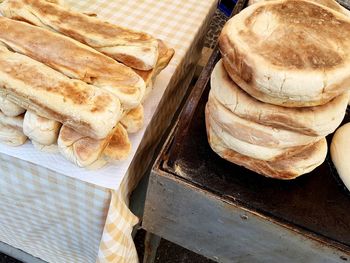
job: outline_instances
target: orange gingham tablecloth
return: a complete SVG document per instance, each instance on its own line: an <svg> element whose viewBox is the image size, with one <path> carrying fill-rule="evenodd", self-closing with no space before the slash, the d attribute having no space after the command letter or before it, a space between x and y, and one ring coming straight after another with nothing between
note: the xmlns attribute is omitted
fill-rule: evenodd
<svg viewBox="0 0 350 263"><path fill-rule="evenodd" d="M64 174L50 166L50 161L39 166L34 159L18 158L14 152L0 153L0 240L46 261L59 263L70 262L138 262L137 255L131 235L133 227L139 220L128 210L128 197L149 164L154 152L152 145L158 138L171 119L172 110L178 105L183 93L175 89L180 85L186 86L191 79L189 74L199 56L199 47L205 34L210 18L216 7L217 0L179 0L175 1L167 0L65 0L64 4L80 12L95 13L101 18L128 28L147 32L165 41L168 46L175 49L175 55L168 67L158 76L152 92L145 103L146 128L131 138L133 146L132 158L118 168L124 175L117 178L103 178L104 174L86 174L74 171L70 174ZM59 165L70 165L63 162Z"/></svg>

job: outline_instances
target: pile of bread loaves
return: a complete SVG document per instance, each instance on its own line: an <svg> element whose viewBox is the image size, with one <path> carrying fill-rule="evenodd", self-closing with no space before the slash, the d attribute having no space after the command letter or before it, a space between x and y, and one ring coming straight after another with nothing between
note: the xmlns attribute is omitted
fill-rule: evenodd
<svg viewBox="0 0 350 263"><path fill-rule="evenodd" d="M128 133L137 132L143 125L143 110L142 103L151 89L154 78L168 64L174 53L173 49L168 49L163 42L145 33L135 31L102 21L95 17L73 11L56 0L4 0L0 5L2 16L0 23L0 141L15 146L21 145L29 138L35 147L44 151L58 151L70 161L81 167L98 168L111 161L127 158L131 148Z"/></svg>
<svg viewBox="0 0 350 263"><path fill-rule="evenodd" d="M206 122L208 138L211 148L223 158L268 177L283 179L292 179L311 171L324 162L327 152L327 145L325 137L336 129L343 120L349 99L350 77L350 19L347 11L332 0L315 1L305 0L275 0L256 3L248 7L228 21L221 34L219 43L222 59L216 66L211 76L211 89L206 109Z"/></svg>

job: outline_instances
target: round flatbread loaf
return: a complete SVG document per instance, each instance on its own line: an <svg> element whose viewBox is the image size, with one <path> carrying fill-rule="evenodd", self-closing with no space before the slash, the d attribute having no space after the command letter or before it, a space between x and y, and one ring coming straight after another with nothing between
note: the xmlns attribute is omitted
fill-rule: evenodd
<svg viewBox="0 0 350 263"><path fill-rule="evenodd" d="M350 18L338 12L324 6L304 0L277 0L255 4L245 9L226 23L219 40L220 49L223 56L224 65L230 76L239 86L252 96L261 101L287 107L302 107L323 105L349 89L350 83L350 77L349 73L350 65Z"/></svg>
<svg viewBox="0 0 350 263"><path fill-rule="evenodd" d="M321 139L321 137L311 136L306 135L282 129L279 129L253 122L239 117L226 108L211 95L210 93L207 105L210 116L222 128L229 134L235 138L248 143L261 146L275 148L286 148L299 146L313 143Z"/></svg>
<svg viewBox="0 0 350 263"><path fill-rule="evenodd" d="M303 148L294 154L290 154L287 156L282 156L272 161L266 161L252 158L241 154L227 147L218 135L211 129L207 129L208 135L208 140L211 147L219 156L231 162L244 167L264 176L273 178L286 180L293 179L299 176L310 172L323 163L327 153L327 144L324 138L317 142L306 147L300 147Z"/></svg>
<svg viewBox="0 0 350 263"><path fill-rule="evenodd" d="M348 189L350 190L350 123L347 123L339 128L335 133L332 140L331 144L330 149L331 158L333 162L340 177Z"/></svg>
<svg viewBox="0 0 350 263"><path fill-rule="evenodd" d="M0 124L6 126L16 129L19 131L23 132L23 126L24 116L23 114L18 116L12 117L10 117L6 115L2 112L0 110Z"/></svg>
<svg viewBox="0 0 350 263"><path fill-rule="evenodd" d="M207 131L209 130L215 133L219 137L221 142L226 148L231 149L245 156L248 156L252 158L267 161L271 161L280 158L288 156L295 153L303 148L302 146L297 147L279 148L268 147L252 144L236 138L230 134L217 123L210 115L208 111L208 107L206 107L206 123Z"/></svg>
<svg viewBox="0 0 350 263"><path fill-rule="evenodd" d="M232 112L241 118L265 125L283 129L290 130L300 133L312 136L325 136L335 131L342 121L345 114L349 97L349 93L344 93L338 96L325 105L313 107L291 108L278 106L262 102L252 97L241 89L231 80L223 66L222 61L219 61L212 72L211 79L211 93L218 101Z"/></svg>
<svg viewBox="0 0 350 263"><path fill-rule="evenodd" d="M333 10L344 14L350 16L350 11L343 7L335 1L333 0L308 0L317 4L319 4L327 7L333 9ZM249 0L248 2L248 6L254 4L263 2L268 1L272 1L270 0Z"/></svg>

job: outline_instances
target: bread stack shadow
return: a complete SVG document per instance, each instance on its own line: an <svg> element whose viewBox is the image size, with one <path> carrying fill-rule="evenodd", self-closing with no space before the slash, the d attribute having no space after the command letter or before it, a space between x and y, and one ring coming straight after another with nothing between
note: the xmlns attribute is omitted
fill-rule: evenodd
<svg viewBox="0 0 350 263"><path fill-rule="evenodd" d="M208 140L211 147L219 156L231 162L243 166L264 176L281 179L292 179L311 171L324 162L327 152L326 136L334 131L343 120L349 99L350 61L348 57L350 46L350 20L347 16L319 4L301 0L287 0L257 3L247 8L227 22L219 39L219 43L222 59L216 65L211 77L211 89L205 111ZM336 24L337 31L331 27Z"/></svg>

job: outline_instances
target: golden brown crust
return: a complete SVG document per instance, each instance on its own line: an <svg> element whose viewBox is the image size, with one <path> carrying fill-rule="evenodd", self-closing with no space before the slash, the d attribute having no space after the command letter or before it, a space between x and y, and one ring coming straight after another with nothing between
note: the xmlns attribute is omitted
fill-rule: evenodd
<svg viewBox="0 0 350 263"><path fill-rule="evenodd" d="M331 100L347 91L350 84L350 77L346 79L337 85L328 86L325 90L326 92L319 96L315 96L313 100L309 100L305 101L301 100L290 100L289 98L275 97L271 96L267 93L263 92L256 86L255 81L251 80L254 78L250 78L250 83L248 83L243 79L239 75L235 70L230 64L231 62L225 57L223 57L223 63L227 72L231 78L237 85L254 98L263 102L272 104L284 107L290 107L294 108L301 107L310 107L321 106L331 101ZM248 76L247 74L242 76Z"/></svg>
<svg viewBox="0 0 350 263"><path fill-rule="evenodd" d="M331 39L337 42L340 46L346 44L350 36L350 24L342 19L338 18L332 12L317 5L308 2L296 0L288 0L281 4L260 6L245 20L245 24L248 30L241 32L242 39L252 45L252 49L261 51L261 55L273 65L287 68L298 69L302 68L321 69L325 70L337 67L344 62L343 56L333 49L333 47L321 42L310 41L310 37L317 36L317 40L323 40L327 42ZM252 29L257 18L264 12L272 16L276 16L279 20L291 32L287 37L283 36L286 32L281 28L277 28L269 38L274 41L265 41L259 42L255 32ZM300 27L305 28L305 31L299 30ZM338 26L336 31L333 25Z"/></svg>
<svg viewBox="0 0 350 263"><path fill-rule="evenodd" d="M215 67L211 76L211 91L215 98L237 115L242 118L265 125L294 131L313 136L325 136L334 131L340 124L344 117L349 97L349 93L345 93L335 98L328 103L321 106L311 107L301 107L297 108L283 107L262 102L249 95L234 83L228 75L221 60Z"/></svg>
<svg viewBox="0 0 350 263"><path fill-rule="evenodd" d="M318 136L310 136L292 131L269 126L244 119L239 117L226 108L210 93L207 105L207 110L209 115L229 136L244 142L265 147L269 147L281 149L289 147L295 147L316 142L322 137Z"/></svg>
<svg viewBox="0 0 350 263"><path fill-rule="evenodd" d="M58 140L58 144L60 152L69 160L77 164L78 166L83 167L90 165L98 159L104 150L107 146L112 136L115 129L104 139L98 140L85 136L68 127L64 125L61 129Z"/></svg>
<svg viewBox="0 0 350 263"><path fill-rule="evenodd" d="M343 14L348 15L350 14L348 10L344 8L335 1L333 0L308 0L311 2L325 6ZM261 2L266 1L270 1L268 0L250 0L248 4L249 5L250 5Z"/></svg>
<svg viewBox="0 0 350 263"><path fill-rule="evenodd" d="M135 133L139 131L143 126L144 122L144 110L142 105L140 105L136 108L131 110L124 115L120 122L127 131L129 133Z"/></svg>
<svg viewBox="0 0 350 263"><path fill-rule="evenodd" d="M146 71L134 69L134 70L138 75L142 77L145 82L147 87L153 82L155 78L160 72L162 70L168 65L173 56L175 52L173 48L168 48L165 43L161 40L158 39L159 47L159 53L157 62L155 67L151 70Z"/></svg>
<svg viewBox="0 0 350 263"><path fill-rule="evenodd" d="M308 146L296 147L282 155L272 161L268 161L260 160L245 156L225 147L221 140L213 132L207 122L207 134L209 143L214 152L215 152L221 157L231 162L244 167L257 173L272 178L286 180L294 179L303 174L311 171L321 164L322 164L326 156L327 150L327 144L324 138L317 142Z"/></svg>
<svg viewBox="0 0 350 263"><path fill-rule="evenodd" d="M121 115L120 103L118 99L110 93L76 80L72 80L40 63L22 55L8 51L0 50L0 93L11 101L26 109L28 109L41 116L61 122L88 136L99 139L105 138L110 131L120 119Z"/></svg>
<svg viewBox="0 0 350 263"><path fill-rule="evenodd" d="M323 105L335 97L347 90L350 84L350 76L346 73L350 63L349 57L350 19L346 16L324 6L307 1L297 0L282 0L278 1L267 1L247 8L228 22L223 30L219 40L220 49L224 59L225 66L231 78L243 89L252 96L264 102L287 107L303 107ZM334 30L336 24L337 30Z"/></svg>
<svg viewBox="0 0 350 263"><path fill-rule="evenodd" d="M107 147L104 151L103 154L107 159L112 161L115 160L123 160L128 157L129 154L131 150L131 143L128 136L127 132L122 125L118 124L111 138Z"/></svg>
<svg viewBox="0 0 350 263"><path fill-rule="evenodd" d="M227 149L223 151L218 153L221 157L231 162L244 167L255 172L265 176L277 179L287 180L294 179L304 174L297 169L293 170L293 161L297 162L298 160L302 158L306 159L307 158L320 148L320 143L324 142L320 142L314 144L300 152L296 155L287 157L289 159L283 159L270 162L254 159L240 154L231 150ZM315 164L315 168L323 162Z"/></svg>
<svg viewBox="0 0 350 263"><path fill-rule="evenodd" d="M48 28L54 30L86 44L131 67L142 70L149 70L154 67L158 54L158 43L153 37L145 33L130 30L101 20L95 17L85 15L65 8L59 5L48 2L44 0L5 0L2 4L2 10L5 16L15 19L30 21L30 23Z"/></svg>
<svg viewBox="0 0 350 263"><path fill-rule="evenodd" d="M145 88L142 80L132 69L102 54L67 37L29 24L8 19L0 16L0 42L20 53L24 54L53 68L70 77L78 79L90 84L103 88L110 86L109 90L113 92L115 88L117 96L119 92L136 97L132 99L140 102ZM125 104L132 103L125 100Z"/></svg>

